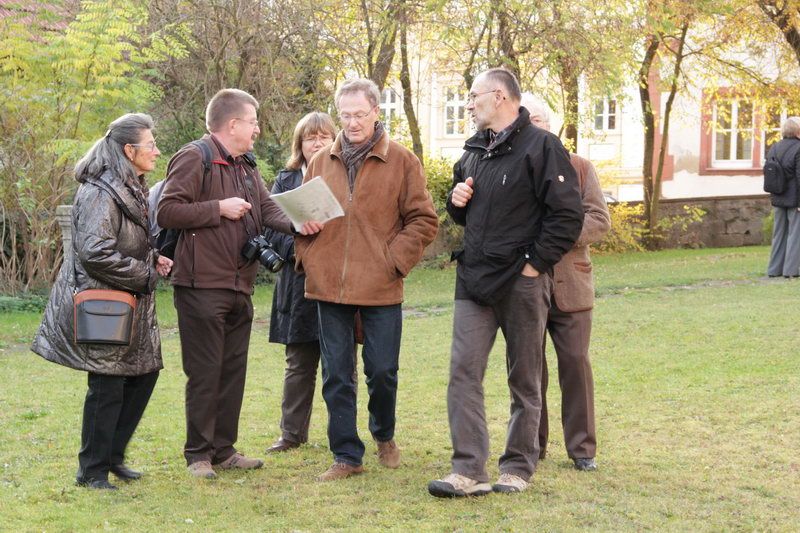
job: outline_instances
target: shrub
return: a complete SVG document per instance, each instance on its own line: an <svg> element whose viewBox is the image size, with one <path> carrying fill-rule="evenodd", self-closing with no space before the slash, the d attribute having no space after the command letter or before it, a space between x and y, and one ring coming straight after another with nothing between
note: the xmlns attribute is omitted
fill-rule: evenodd
<svg viewBox="0 0 800 533"><path fill-rule="evenodd" d="M625 202L621 202L608 205L611 218L611 229L603 240L592 245L592 251L599 253L618 253L630 251L644 251L642 241L644 234L644 228L642 223L643 207L641 203L632 204Z"/></svg>

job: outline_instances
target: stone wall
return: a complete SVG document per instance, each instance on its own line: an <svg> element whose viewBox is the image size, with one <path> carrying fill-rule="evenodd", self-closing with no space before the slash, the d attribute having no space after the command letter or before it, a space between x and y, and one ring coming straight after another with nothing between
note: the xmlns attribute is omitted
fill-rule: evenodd
<svg viewBox="0 0 800 533"><path fill-rule="evenodd" d="M690 198L680 199L663 199L660 203L661 216L684 215L684 206L696 206L707 212L700 222L693 223L684 231L677 229L673 230L664 244L665 248L729 247L764 244L769 242L770 235L763 236L764 219L772 212L768 194L758 195ZM426 249L425 257L429 259L458 247L460 240L460 232L451 235L441 227L437 239ZM633 205L641 202L629 202Z"/></svg>
<svg viewBox="0 0 800 533"><path fill-rule="evenodd" d="M769 243L770 235L763 235L764 220L772 213L768 194L759 195L692 198L686 199L663 199L660 204L660 213L665 216L678 215L684 213L683 206L696 206L707 212L702 220L689 226L686 231L674 230L665 243L666 248L695 247L731 247Z"/></svg>

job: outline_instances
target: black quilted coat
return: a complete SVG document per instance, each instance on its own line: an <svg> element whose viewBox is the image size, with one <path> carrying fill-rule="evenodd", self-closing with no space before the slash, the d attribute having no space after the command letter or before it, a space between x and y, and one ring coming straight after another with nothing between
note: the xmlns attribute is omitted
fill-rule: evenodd
<svg viewBox="0 0 800 533"><path fill-rule="evenodd" d="M80 186L74 200L72 218L74 264L70 257L66 257L51 292L41 325L31 347L33 351L48 360L71 368L107 375L132 376L147 374L163 368L160 337L155 311L155 297L153 293L157 280L154 251L149 240L146 207L120 178L107 172L98 177L86 179ZM78 291L93 288L126 290L137 297L131 344L127 346L88 344L75 345L73 330L73 290L77 287Z"/></svg>

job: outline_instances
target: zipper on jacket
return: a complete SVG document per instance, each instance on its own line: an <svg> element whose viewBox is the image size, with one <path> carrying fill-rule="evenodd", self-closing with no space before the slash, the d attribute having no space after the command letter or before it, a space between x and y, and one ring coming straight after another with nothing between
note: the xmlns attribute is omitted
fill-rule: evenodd
<svg viewBox="0 0 800 533"><path fill-rule="evenodd" d="M196 260L195 255L195 250L196 246L195 239L195 234L194 231L191 235L191 255L192 259L191 276L191 285L193 289L195 285L195 264Z"/></svg>
<svg viewBox="0 0 800 533"><path fill-rule="evenodd" d="M355 187L370 156L367 156L357 174L351 189L350 187L349 178L348 182L349 193L348 202L346 233L344 256L343 260L342 273L340 281L340 291L338 301L340 303L343 299L349 252L349 246L351 234L351 228L353 196ZM347 169L345 166L345 173L347 176Z"/></svg>

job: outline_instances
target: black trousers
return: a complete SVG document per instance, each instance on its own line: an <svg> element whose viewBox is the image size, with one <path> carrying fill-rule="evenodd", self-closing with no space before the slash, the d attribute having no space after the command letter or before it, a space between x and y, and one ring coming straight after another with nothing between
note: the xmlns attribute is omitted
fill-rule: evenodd
<svg viewBox="0 0 800 533"><path fill-rule="evenodd" d="M123 463L126 448L145 410L159 375L159 371L139 376L113 376L88 373L88 389L84 405L81 448L78 455L79 465L77 479L81 481L93 479L107 479L109 470L112 465Z"/></svg>

